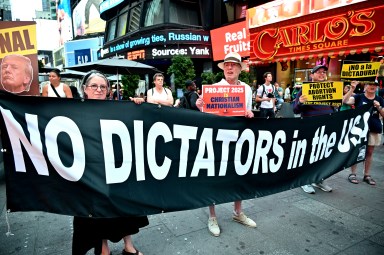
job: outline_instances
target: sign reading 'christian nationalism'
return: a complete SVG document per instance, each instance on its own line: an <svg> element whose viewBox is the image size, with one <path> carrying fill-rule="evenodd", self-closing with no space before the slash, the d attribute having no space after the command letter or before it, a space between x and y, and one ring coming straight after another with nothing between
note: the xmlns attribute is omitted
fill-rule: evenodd
<svg viewBox="0 0 384 255"><path fill-rule="evenodd" d="M126 102L40 97L25 97L0 94L0 124L2 140L7 193L7 208L11 211L43 211L76 216L110 217L132 215L145 215L203 207L210 205L270 195L324 179L364 159L368 131L369 105L355 110L338 112L331 115L306 118L247 119L243 117L227 117L170 107L162 107L147 103L138 106L132 102Z"/></svg>
<svg viewBox="0 0 384 255"><path fill-rule="evenodd" d="M246 110L245 95L245 86L241 85L226 86L220 85L202 85L202 95L204 99L203 112L210 113L218 115L227 116L244 116Z"/></svg>

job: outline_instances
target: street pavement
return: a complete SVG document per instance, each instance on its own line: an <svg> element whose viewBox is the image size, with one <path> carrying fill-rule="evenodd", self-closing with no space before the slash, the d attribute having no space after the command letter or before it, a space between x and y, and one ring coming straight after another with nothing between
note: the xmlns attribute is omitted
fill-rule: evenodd
<svg viewBox="0 0 384 255"><path fill-rule="evenodd" d="M220 237L213 237L207 230L208 209L204 208L149 216L150 225L132 238L136 247L146 255L200 254L205 255L227 254L256 255L308 255L319 254L358 255L363 254L376 255L384 255L384 145L375 149L374 158L371 173L378 185L372 186L365 183L351 184L346 180L350 169L346 169L326 180L334 192L328 193L316 189L316 194L307 194L298 188L261 198L243 201L244 212L257 222L257 228L252 229L234 222L231 218L233 207L232 203L218 205L216 210L219 224L222 230ZM71 255L71 241L73 228L72 217L41 212L9 213L6 218L6 190L4 178L4 170L0 168L0 254L33 255L51 254L56 255ZM109 244L113 255L120 254L123 246L123 241ZM362 179L362 163L358 168L358 178ZM7 235L9 224L11 235ZM92 249L86 254L94 254Z"/></svg>

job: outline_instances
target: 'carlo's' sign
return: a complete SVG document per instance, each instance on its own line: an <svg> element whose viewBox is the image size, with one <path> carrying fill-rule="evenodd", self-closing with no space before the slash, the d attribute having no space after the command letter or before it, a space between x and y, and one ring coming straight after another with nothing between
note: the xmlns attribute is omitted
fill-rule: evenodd
<svg viewBox="0 0 384 255"><path fill-rule="evenodd" d="M320 13L314 16L309 16L306 22L285 26L283 21L280 27L276 26L260 27L250 30L251 44L251 50L250 54L251 60L269 60L279 57L291 57L299 54L308 53L323 53L342 49L344 50L353 49L357 47L369 47L382 46L384 41L382 37L382 18L384 14L384 5L378 7L356 11L350 11L329 17L329 12Z"/></svg>

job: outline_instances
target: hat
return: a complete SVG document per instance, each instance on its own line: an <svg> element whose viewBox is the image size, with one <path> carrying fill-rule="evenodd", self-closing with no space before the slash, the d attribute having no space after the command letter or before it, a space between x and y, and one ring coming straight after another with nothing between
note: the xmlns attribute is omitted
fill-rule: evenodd
<svg viewBox="0 0 384 255"><path fill-rule="evenodd" d="M187 80L185 83L185 87L188 87L194 84L195 82L191 80Z"/></svg>
<svg viewBox="0 0 384 255"><path fill-rule="evenodd" d="M318 65L314 67L311 72L312 74L316 72L320 69L322 68L325 69L326 72L328 69L328 67L324 65Z"/></svg>
<svg viewBox="0 0 384 255"><path fill-rule="evenodd" d="M241 65L241 70L245 70L247 66L247 64L242 62L240 54L236 52L230 52L225 56L224 61L218 64L218 66L220 69L224 69L224 63L229 62L233 63L237 63Z"/></svg>

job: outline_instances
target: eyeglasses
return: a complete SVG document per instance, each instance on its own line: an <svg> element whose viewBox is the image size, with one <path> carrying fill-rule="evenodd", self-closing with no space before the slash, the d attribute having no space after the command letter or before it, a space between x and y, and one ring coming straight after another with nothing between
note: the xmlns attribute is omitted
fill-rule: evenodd
<svg viewBox="0 0 384 255"><path fill-rule="evenodd" d="M94 84L86 86L89 87L93 90L96 91L99 87L101 91L105 91L107 88L107 86L105 85L99 85Z"/></svg>

